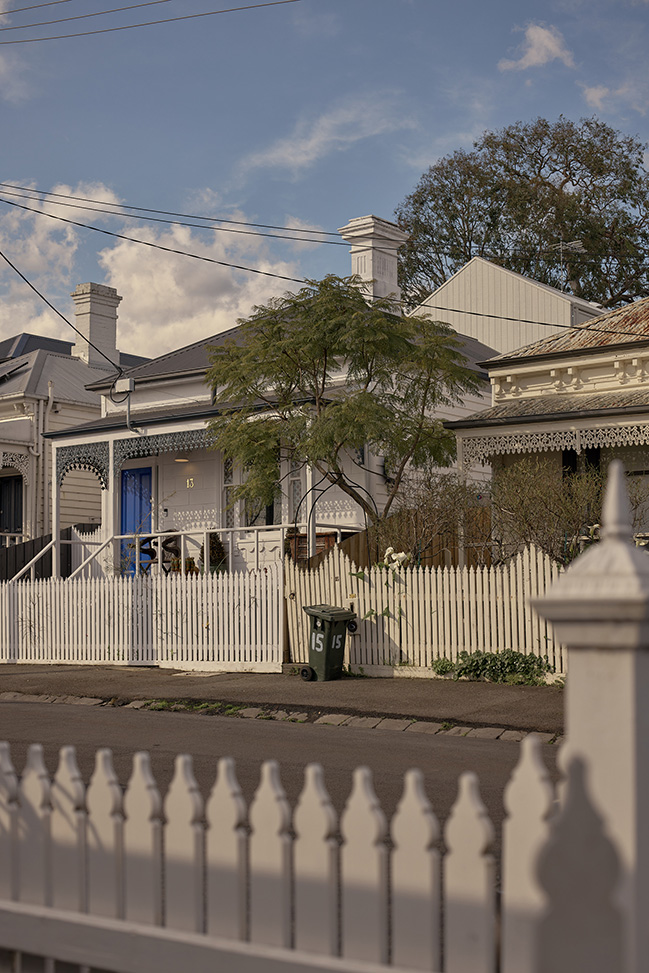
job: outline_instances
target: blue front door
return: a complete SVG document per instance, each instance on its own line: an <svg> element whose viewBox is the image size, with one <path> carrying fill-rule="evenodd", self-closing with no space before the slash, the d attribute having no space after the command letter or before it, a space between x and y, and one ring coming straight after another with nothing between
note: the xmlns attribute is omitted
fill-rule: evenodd
<svg viewBox="0 0 649 973"><path fill-rule="evenodd" d="M121 534L147 534L151 532L152 526L152 512L151 508L152 490L152 467L146 467L127 470L123 470L121 476ZM121 546L122 572L128 574L133 574L135 569L135 551L133 542L124 539Z"/></svg>

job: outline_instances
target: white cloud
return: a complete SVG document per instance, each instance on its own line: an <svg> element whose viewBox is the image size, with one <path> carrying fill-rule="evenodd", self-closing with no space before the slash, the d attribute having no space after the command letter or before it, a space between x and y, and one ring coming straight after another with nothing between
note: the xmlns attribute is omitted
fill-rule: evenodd
<svg viewBox="0 0 649 973"><path fill-rule="evenodd" d="M278 140L266 149L251 154L242 160L241 169L247 171L258 168L272 167L287 169L296 173L311 166L321 159L334 152L344 151L359 141L411 127L415 124L398 110L389 96L378 94L374 96L359 97L331 109L314 120L305 118L299 121L291 135Z"/></svg>
<svg viewBox="0 0 649 973"><path fill-rule="evenodd" d="M59 185L52 187L52 192L60 194L61 198L58 202L45 203L37 199L28 199L7 195L8 199L29 209L10 206L0 208L0 247L14 265L40 292L65 313L69 302L67 296L77 283L75 279L75 265L78 255L81 229L67 223L45 217L44 213L90 223L93 215L75 206L69 208L63 205L65 197L79 196L116 202L116 197L107 187L98 183L81 183L74 187ZM45 308L43 302L5 262L0 263L0 285L2 296L0 303L0 335L7 336L30 330L68 339L71 335L70 330L60 318ZM25 186L26 180L8 178L7 183Z"/></svg>
<svg viewBox="0 0 649 973"><path fill-rule="evenodd" d="M562 34L553 26L546 27L539 24L530 24L525 30L525 39L522 45L521 56L516 60L502 59L498 65L499 70L525 70L529 68L542 66L556 60L560 61L567 67L571 68L575 66L572 53L566 46Z"/></svg>
<svg viewBox="0 0 649 973"><path fill-rule="evenodd" d="M588 106L599 111L626 109L630 108L644 117L647 113L647 107L649 103L649 86L643 79L634 78L614 88L604 85L589 85L579 82L585 100Z"/></svg>
<svg viewBox="0 0 649 973"><path fill-rule="evenodd" d="M299 284L269 276L240 272L232 268L150 248L126 241L118 241L115 245L103 250L98 258L106 273L105 283L115 287L123 298L119 311L119 345L121 350L153 357L235 326L238 318L247 316L254 305L264 303L272 296L300 288ZM173 249L183 250L226 263L246 266L288 277L301 277L296 267L287 262L274 259L268 254L264 239L234 234L230 232L200 233L183 226L160 229L144 226L129 228L128 235Z"/></svg>
<svg viewBox="0 0 649 973"><path fill-rule="evenodd" d="M600 111L604 110L604 102L611 93L611 89L604 85L598 85L588 86L583 83L579 85L582 89L585 100L589 106Z"/></svg>
<svg viewBox="0 0 649 973"><path fill-rule="evenodd" d="M4 52L0 53L0 100L10 103L18 103L24 101L31 93L30 88L25 79L25 66L20 56L13 52ZM0 0L0 14L7 10L10 0ZM8 26L10 21L8 12L1 20L2 26Z"/></svg>
<svg viewBox="0 0 649 973"><path fill-rule="evenodd" d="M0 208L0 248L33 285L74 323L70 293L79 282L91 279L116 287L123 299L119 309L119 345L122 350L152 357L235 326L237 318L247 316L255 304L263 304L272 296L300 288L298 282L250 273L123 240L113 241L97 254L102 273L91 278L79 267L94 259L97 235L40 215L44 211L89 224L94 220L130 237L223 262L257 269L291 278L301 278L298 265L272 257L270 240L233 231L198 231L188 227L143 225L140 221L125 221L122 216L100 216L76 206L67 209L64 198L50 204L26 203L38 212ZM0 259L0 338L27 331L75 341L74 332ZM105 185L86 183L74 187L54 186L52 192L120 203L112 191ZM206 203L217 199L208 189L199 197ZM234 213L232 219L246 221L244 213ZM25 186L25 180L7 180Z"/></svg>

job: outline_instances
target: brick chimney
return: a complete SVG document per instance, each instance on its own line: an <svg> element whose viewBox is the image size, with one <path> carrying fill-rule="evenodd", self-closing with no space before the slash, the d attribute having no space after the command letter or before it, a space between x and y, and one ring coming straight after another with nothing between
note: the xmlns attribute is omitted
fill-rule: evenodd
<svg viewBox="0 0 649 973"><path fill-rule="evenodd" d="M397 249L407 241L408 235L392 222L371 215L363 217L351 219L347 225L338 230L343 239L351 245L351 272L369 284L368 296L383 298L393 296L397 302L401 300L401 293L397 280Z"/></svg>
<svg viewBox="0 0 649 973"><path fill-rule="evenodd" d="M117 307L122 299L114 288L94 283L84 283L78 285L71 295L75 303L75 325L84 337L78 336L72 352L90 366L109 370L113 367L96 349L104 353L108 359L118 365L119 360L116 342L117 318ZM89 340L95 347L91 347Z"/></svg>

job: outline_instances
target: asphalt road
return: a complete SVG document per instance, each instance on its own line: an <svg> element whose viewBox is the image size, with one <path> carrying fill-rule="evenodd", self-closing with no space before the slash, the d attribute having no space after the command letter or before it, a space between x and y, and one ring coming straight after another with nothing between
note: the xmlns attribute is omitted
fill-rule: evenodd
<svg viewBox="0 0 649 973"><path fill-rule="evenodd" d="M218 757L235 757L238 780L248 803L257 787L261 762L275 757L280 763L282 783L292 805L302 789L305 765L316 761L324 766L328 790L339 813L350 793L353 769L364 764L372 768L377 795L386 814L390 817L400 798L406 769L417 766L424 772L428 796L440 821L444 821L456 797L458 775L469 769L479 774L482 797L498 833L503 819L502 793L519 755L519 744L510 742L342 727L196 715L189 713L164 713L112 707L86 707L65 704L2 702L0 706L0 739L10 741L14 767L21 774L29 743L43 743L48 770L54 774L61 745L75 744L80 772L87 783L92 773L96 749L107 746L112 749L116 774L124 786L129 779L134 751L145 750L151 754L152 769L162 795L172 778L174 757L178 753L190 753L194 759L194 773L205 798L215 780ZM554 777L557 747L543 746L544 758Z"/></svg>

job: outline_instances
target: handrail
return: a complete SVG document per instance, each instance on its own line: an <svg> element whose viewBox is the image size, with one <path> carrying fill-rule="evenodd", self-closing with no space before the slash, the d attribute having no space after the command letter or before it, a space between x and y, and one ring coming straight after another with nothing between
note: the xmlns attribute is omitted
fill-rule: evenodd
<svg viewBox="0 0 649 973"><path fill-rule="evenodd" d="M138 560L139 546L143 539L157 539L168 538L173 535L180 536L183 547L186 536L204 536L203 545L208 535L213 533L224 534L255 534L257 543L255 553L256 566L258 566L258 539L261 532L279 531L283 541L289 531L306 527L306 523L250 526L241 525L237 527L181 530L153 531L137 534L115 534L102 542L77 539L59 539L59 545L96 546L96 550L92 551L70 575L67 580L72 580L93 560L114 541L135 539L136 547L136 561ZM49 551L56 545L57 541L53 539L7 582L12 583L18 580L31 568L33 577L33 566ZM317 523L315 527L324 528L336 532L338 543L342 535L340 526L322 523ZM230 561L232 560L232 551L230 551ZM180 564L184 564L183 556Z"/></svg>
<svg viewBox="0 0 649 973"><path fill-rule="evenodd" d="M83 568L109 545L114 538L112 537L107 540L95 551L91 552L78 568L75 569L69 576L68 580L73 579ZM85 543L81 541L77 543Z"/></svg>
<svg viewBox="0 0 649 973"><path fill-rule="evenodd" d="M24 573L35 565L37 561L52 548L56 545L56 540L53 538L50 542L29 561L18 573L8 580L8 583L12 583L21 578Z"/></svg>

